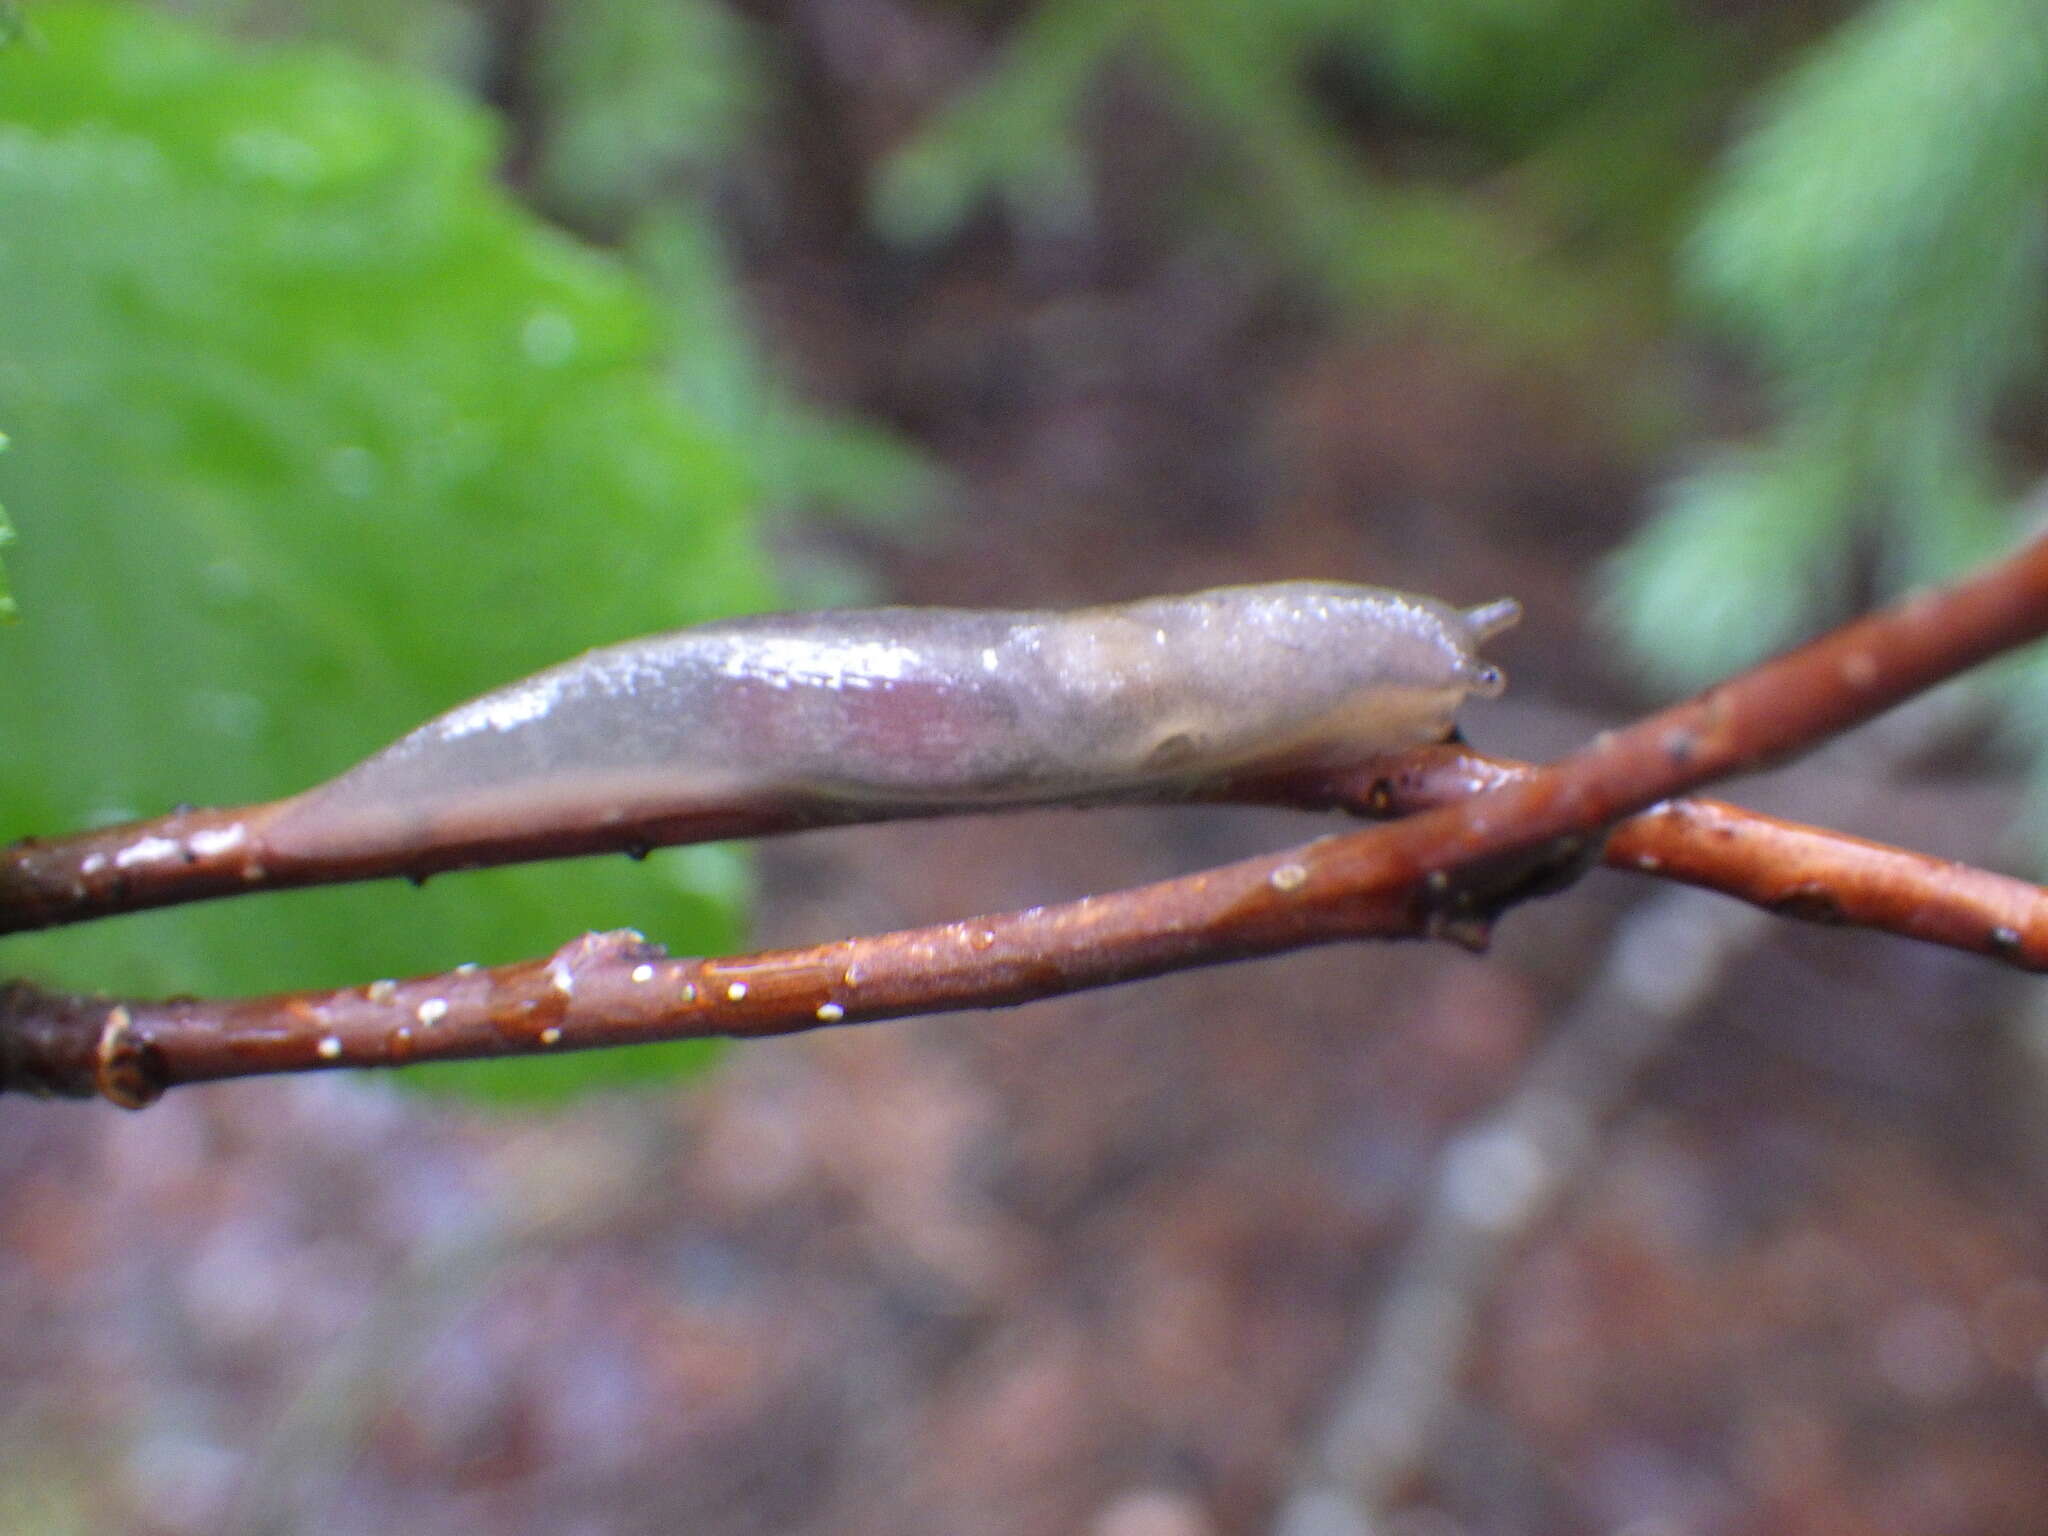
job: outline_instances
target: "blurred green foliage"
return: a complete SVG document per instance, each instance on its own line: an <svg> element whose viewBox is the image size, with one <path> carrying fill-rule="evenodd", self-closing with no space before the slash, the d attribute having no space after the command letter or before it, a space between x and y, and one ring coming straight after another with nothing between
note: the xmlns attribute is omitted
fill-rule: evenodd
<svg viewBox="0 0 2048 1536"><path fill-rule="evenodd" d="M1683 274L1701 309L1760 363L1776 398L1779 427L1760 443L1721 452L1671 486L1662 512L1609 571L1609 609L1640 654L1664 680L1690 686L1767 653L1840 608L1849 594L1859 531L1872 530L1883 590L1939 578L1989 553L2008 537L2013 513L1990 447L1994 410L2039 359L2048 239L2048 7L2035 0L1881 0L1821 40L1770 95L1756 125L1735 147L1685 251Z"/></svg>
<svg viewBox="0 0 2048 1536"><path fill-rule="evenodd" d="M763 512L778 519L800 508L813 519L843 516L887 533L905 533L936 505L946 486L936 466L910 443L879 425L802 402L774 376L762 353L713 202L776 102L769 52L744 16L722 0L581 0L542 7L523 67L531 76L530 115L537 152L526 193L542 212L616 251L655 288L671 380L691 407L730 435L756 478ZM427 71L469 89L479 85L487 29L504 21L451 0L198 0L218 22L243 31L332 40L402 68ZM811 563L785 572L794 600L807 606L868 596L859 575Z"/></svg>
<svg viewBox="0 0 2048 1536"><path fill-rule="evenodd" d="M487 48L486 17L472 0L164 0L166 7L208 26L211 31L267 41L308 41L341 46L352 53L408 73L422 74L451 85L466 86L474 80Z"/></svg>
<svg viewBox="0 0 2048 1536"><path fill-rule="evenodd" d="M846 515L885 529L904 530L936 503L942 479L922 453L880 426L803 404L775 380L763 360L711 201L719 173L743 150L774 94L762 50L737 13L715 0L588 0L549 9L536 50L541 152L533 194L541 207L618 248L659 293L673 380L687 402L743 443L771 513L802 507L814 516ZM844 578L805 572L805 604L848 600L865 594Z"/></svg>
<svg viewBox="0 0 2048 1536"><path fill-rule="evenodd" d="M583 0L547 9L535 52L536 81L545 119L539 170L540 191L547 202L581 226L623 230L648 207L701 186L705 173L741 151L769 88L748 33L734 11L712 0L680 0L651 6L644 0Z"/></svg>
<svg viewBox="0 0 2048 1536"><path fill-rule="evenodd" d="M994 65L885 167L873 197L877 227L905 243L937 240L992 201L1029 227L1070 227L1090 218L1093 195L1085 138L1111 69L1126 68L1204 136L1175 192L1195 217L1312 272L1338 301L1378 315L1427 311L1482 328L1497 341L1574 354L1661 311L1665 251L1695 167L1688 140L1728 75L1714 35L1664 0L1180 0L1042 0L1017 24Z"/></svg>
<svg viewBox="0 0 2048 1536"><path fill-rule="evenodd" d="M0 640L9 687L0 698L0 815L11 829L49 831L161 810L177 800L230 803L287 793L336 771L445 705L593 644L757 606L766 595L748 516L762 481L730 427L680 403L662 376L658 306L621 265L551 232L495 188L490 123L456 98L328 50L234 48L159 14L116 6L50 5L36 9L37 45L0 52L0 229L36 237L0 239L0 409L16 440L0 474L23 533L15 573L31 617ZM747 884L736 854L716 848L447 878L419 893L394 885L262 897L9 940L8 969L145 993L330 985L544 952L584 927L639 926L682 953L732 947ZM486 1071L504 1093L539 1094L571 1081L644 1078L657 1059L637 1051L557 1058ZM659 1050L667 1066L702 1057L688 1047Z"/></svg>
<svg viewBox="0 0 2048 1536"><path fill-rule="evenodd" d="M17 6L10 0L0 0L0 49L16 42L22 35L24 23ZM0 560L0 622L11 622L17 615L17 609L10 590L5 562ZM14 533L4 508L0 506L0 549L13 541ZM4 452L8 441L4 433L0 433L0 452Z"/></svg>
<svg viewBox="0 0 2048 1536"><path fill-rule="evenodd" d="M8 583L5 563L0 561L0 621L12 621L18 614ZM6 516L4 507L0 507L0 548L4 548L16 536ZM8 444L8 439L0 434L0 452L4 452Z"/></svg>

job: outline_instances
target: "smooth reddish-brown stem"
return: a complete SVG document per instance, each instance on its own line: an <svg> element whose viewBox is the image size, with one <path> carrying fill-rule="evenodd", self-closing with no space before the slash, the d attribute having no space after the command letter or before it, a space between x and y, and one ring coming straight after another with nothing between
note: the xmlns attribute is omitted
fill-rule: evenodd
<svg viewBox="0 0 2048 1536"><path fill-rule="evenodd" d="M418 882L454 870L784 833L825 826L941 814L932 807L869 804L841 807L760 802L602 826L513 827L463 843L400 851L377 849L314 857L290 857L267 844L265 828L287 801L229 808L188 810L55 838L27 838L0 850L0 935L239 894L401 877Z"/></svg>
<svg viewBox="0 0 2048 1536"><path fill-rule="evenodd" d="M1868 928L1998 959L2028 970L2048 970L2048 889L2018 878L1701 797L1674 798L1614 824L1601 855L1608 867L1692 884L1803 921ZM1322 786L1322 792L1394 814L1460 801L1493 785L1528 777L1531 766L1450 746L1424 749Z"/></svg>

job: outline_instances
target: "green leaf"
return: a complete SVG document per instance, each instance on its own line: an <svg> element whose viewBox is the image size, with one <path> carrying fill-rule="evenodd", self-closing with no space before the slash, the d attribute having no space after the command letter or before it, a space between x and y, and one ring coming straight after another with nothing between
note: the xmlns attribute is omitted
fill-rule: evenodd
<svg viewBox="0 0 2048 1536"><path fill-rule="evenodd" d="M0 563L0 622L12 622L17 616L17 608L8 585L5 563ZM14 540L15 534L7 518L4 507L0 507L0 549ZM0 452L4 452L10 442L4 433L0 433Z"/></svg>
<svg viewBox="0 0 2048 1536"><path fill-rule="evenodd" d="M759 475L724 426L680 405L662 377L656 307L623 267L544 228L494 188L490 123L456 99L324 50L234 48L150 10L54 3L36 10L41 47L0 54L0 407L16 437L0 485L25 532L14 575L36 618L0 638L9 690L0 700L0 827L44 833L194 802L231 803L285 794L334 773L441 708L589 646L757 606L766 595L749 517ZM343 984L545 952L586 928L635 926L679 952L718 952L737 943L740 901L730 855L698 853L443 877L423 892L393 885L257 897L12 940L7 969L119 990L220 992ZM650 1061L597 1054L496 1070L508 1091L551 1091L555 1074L648 1072ZM703 1052L664 1047L668 1066Z"/></svg>

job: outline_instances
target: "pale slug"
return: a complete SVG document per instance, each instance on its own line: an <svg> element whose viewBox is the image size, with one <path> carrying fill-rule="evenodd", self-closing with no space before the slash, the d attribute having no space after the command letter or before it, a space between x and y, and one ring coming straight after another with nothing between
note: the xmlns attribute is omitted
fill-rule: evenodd
<svg viewBox="0 0 2048 1536"><path fill-rule="evenodd" d="M431 847L531 827L593 827L737 806L993 806L1105 800L1267 767L1336 766L1447 736L1465 696L1498 694L1503 678L1475 649L1520 616L1511 599L1460 610L1430 598L1351 584L1289 581L1061 612L894 608L743 617L599 649L452 709L336 779L270 808L262 838L279 855L314 858L376 847Z"/></svg>

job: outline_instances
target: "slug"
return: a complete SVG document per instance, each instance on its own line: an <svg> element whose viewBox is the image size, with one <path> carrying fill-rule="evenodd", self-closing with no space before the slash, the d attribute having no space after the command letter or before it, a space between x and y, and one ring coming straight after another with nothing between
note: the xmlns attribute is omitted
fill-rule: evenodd
<svg viewBox="0 0 2048 1536"><path fill-rule="evenodd" d="M1338 766L1448 736L1466 695L1496 696L1504 679L1475 649L1520 617L1512 599L1461 610L1430 598L1352 584L1289 581L1061 612L896 608L743 617L598 649L452 709L331 781L267 808L261 835L271 853L294 859L454 845L524 827L596 828L666 816L771 804L828 814L847 805L980 808L1102 800L1166 790L1248 770Z"/></svg>

